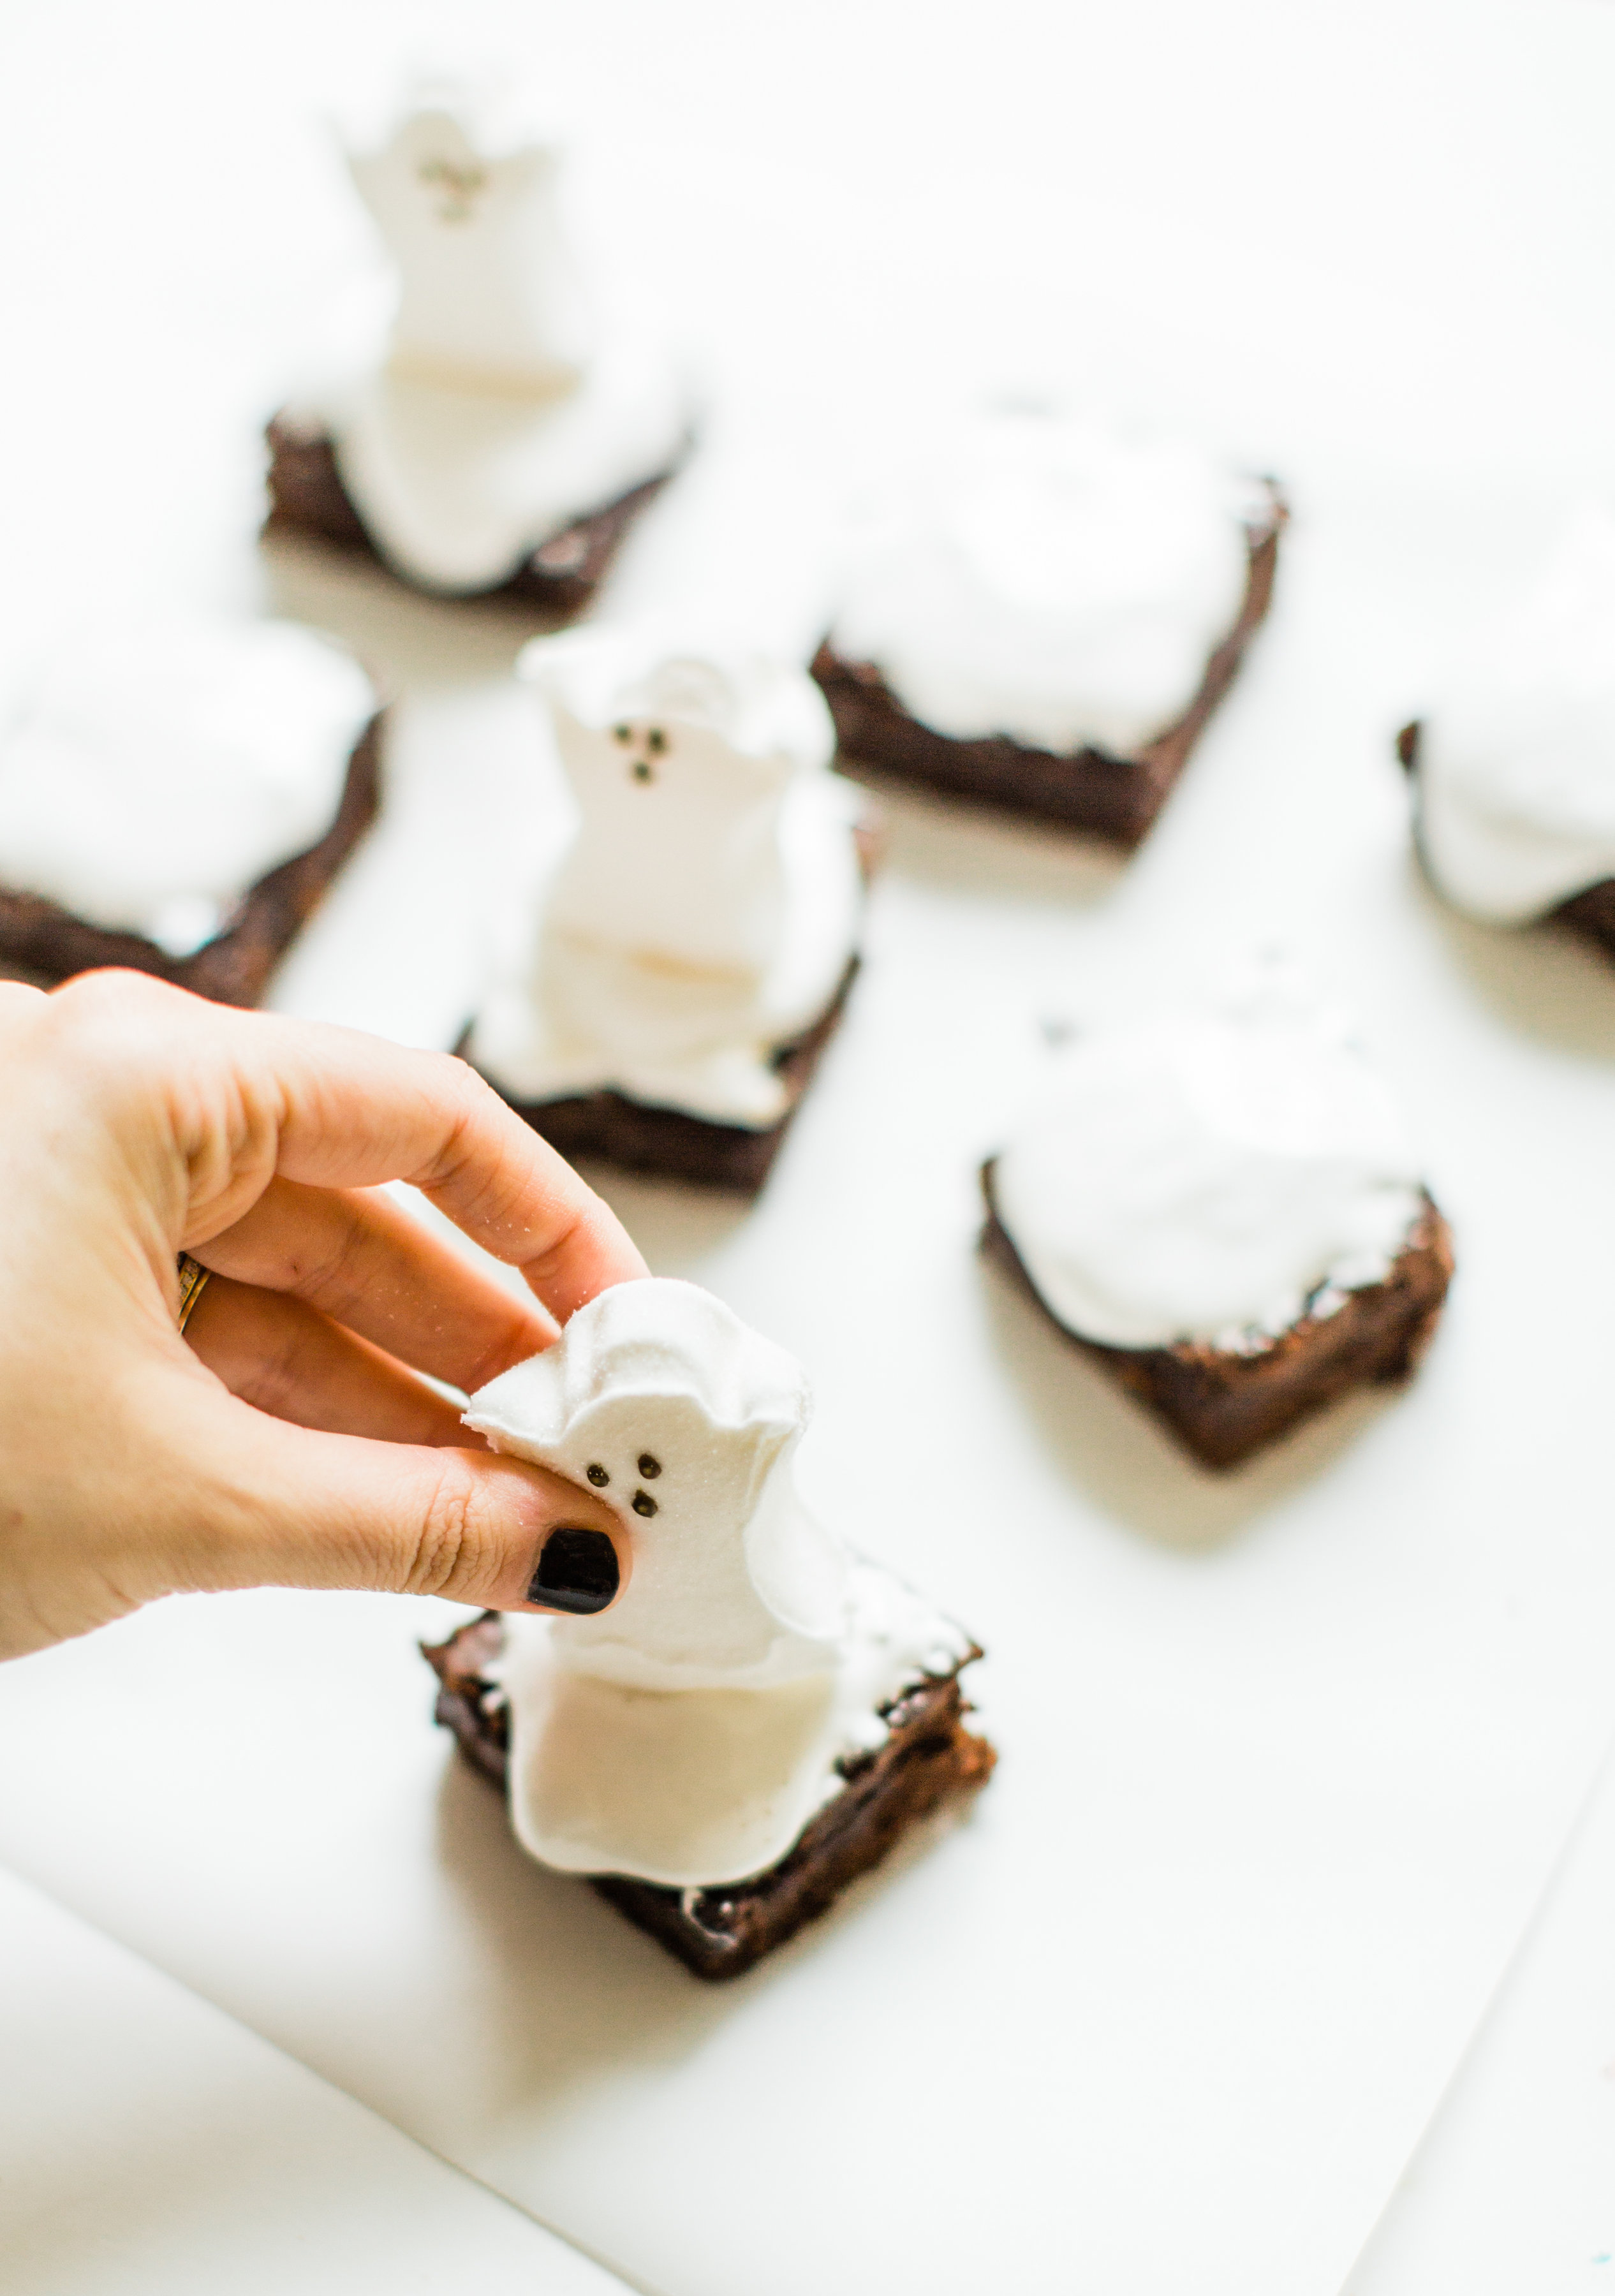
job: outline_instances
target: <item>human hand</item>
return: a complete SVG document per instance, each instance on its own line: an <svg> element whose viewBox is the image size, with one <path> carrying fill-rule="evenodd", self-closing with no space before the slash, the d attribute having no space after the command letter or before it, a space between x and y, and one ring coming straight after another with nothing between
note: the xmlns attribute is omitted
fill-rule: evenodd
<svg viewBox="0 0 1615 2296"><path fill-rule="evenodd" d="M553 1587L558 1557L594 1584L573 1601L528 1601L548 1538L559 1528L605 1536L627 1571L615 1517L591 1492L545 1470L488 1452L416 1370L467 1390L545 1348L568 1316L606 1286L647 1272L610 1209L462 1062L340 1029L211 1005L138 973L86 975L52 994L0 982L0 1658L78 1635L166 1594L273 1584L424 1592L505 1610L600 1606L612 1558L594 1538L557 1540L544 1559L545 1585ZM409 1180L472 1238L522 1274L536 1300L514 1298L381 1192L389 1179ZM181 1250L214 1271L181 1337L176 1324Z"/></svg>

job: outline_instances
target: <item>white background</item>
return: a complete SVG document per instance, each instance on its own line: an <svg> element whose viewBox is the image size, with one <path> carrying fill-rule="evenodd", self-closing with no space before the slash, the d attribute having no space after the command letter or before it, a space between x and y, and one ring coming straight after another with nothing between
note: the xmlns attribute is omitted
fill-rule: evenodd
<svg viewBox="0 0 1615 2296"><path fill-rule="evenodd" d="M354 2296L361 2289L398 2296L432 2296L470 2263L495 2286L540 2288L545 2296L618 2296L622 2284L475 2186L233 2021L12 1876L0 1872L0 1941L11 1982L0 1997L0 2038L8 2075L0 2091L0 2248L8 2296L168 2296L227 2289L232 2296Z"/></svg>
<svg viewBox="0 0 1615 2296"><path fill-rule="evenodd" d="M1471 929L1437 909L1412 872L1390 732L1586 484L1615 488L1615 152L1608 130L1615 16L1591 0L1499 5L1012 7L596 5L559 11L56 7L4 25L5 547L0 564L0 669L50 619L152 594L280 604L347 633L403 691L389 814L283 973L278 1003L447 1045L473 998L503 899L530 876L557 816L538 736L501 682L528 623L397 598L379 577L255 544L259 422L371 287L365 237L315 118L416 48L522 53L572 134L592 227L654 274L709 368L711 452L620 568L619 603L728 568L783 628L811 594L828 475L869 461L918 399L1051 379L1191 429L1286 480L1297 508L1273 621L1148 848L1126 869L1062 842L898 797L854 1008L759 1207L611 1184L659 1270L696 1275L808 1363L820 1398L804 1480L827 1517L930 1589L991 1646L981 1695L1005 1759L981 1807L733 1992L706 1994L586 1892L526 1866L477 1782L448 1767L406 1603L271 1595L173 1606L0 1674L0 1856L414 2136L667 2294L1103 2287L1109 2296L1333 2296L1375 2222L1522 1931L1615 1722L1606 1459L1615 975L1572 943ZM1406 1397L1358 1401L1230 1480L1193 1471L976 1261L974 1171L1037 1081L1044 1024L1168 993L1276 939L1348 995L1411 1107L1462 1261L1444 1332ZM1583 2248L1541 2257L1534 2289L1593 2268Z"/></svg>

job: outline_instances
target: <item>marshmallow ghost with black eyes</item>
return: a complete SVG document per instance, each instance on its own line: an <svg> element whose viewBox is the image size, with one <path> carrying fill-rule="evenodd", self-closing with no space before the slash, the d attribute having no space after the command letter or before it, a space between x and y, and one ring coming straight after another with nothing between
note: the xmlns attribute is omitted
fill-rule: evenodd
<svg viewBox="0 0 1615 2296"><path fill-rule="evenodd" d="M548 895L535 968L491 1000L475 1032L474 1058L514 1097L538 1100L606 1087L729 1124L769 1127L785 1111L775 1054L822 1015L837 994L855 949L861 891L849 791L827 771L834 734L819 690L803 670L726 642L687 644L647 624L584 628L532 644L521 667L549 705L562 762L577 801L580 824Z"/></svg>
<svg viewBox="0 0 1615 2296"><path fill-rule="evenodd" d="M586 284L571 250L560 153L545 141L497 126L484 92L442 86L415 102L379 144L349 152L350 173L393 261L398 299L384 354L320 390L297 416L331 438L344 488L376 545L398 571L422 586L455 594L496 588L533 557L547 573L578 572L580 545L569 529L668 472L684 452L691 421L691 389L669 330L649 297L620 275L620 266L590 258Z"/></svg>
<svg viewBox="0 0 1615 2296"><path fill-rule="evenodd" d="M788 1849L820 1800L848 1631L850 1565L842 1549L800 1505L791 1466L809 1407L800 1368L710 1295L686 1283L651 1279L614 1286L573 1316L557 1346L495 1380L473 1397L466 1421L500 1448L592 1488L617 1513L632 1561L621 1595L596 1617L511 1618L504 1674L512 1710L511 1793L514 1830L532 1854L565 1871L629 1871L679 1885L733 1879L763 1869Z"/></svg>
<svg viewBox="0 0 1615 2296"><path fill-rule="evenodd" d="M528 142L500 148L477 124L470 106L447 90L405 117L381 149L348 155L351 174L398 268L399 299L391 337L391 368L423 380L544 397L577 384L593 344L593 322L567 240L559 204L559 154L542 144Z"/></svg>

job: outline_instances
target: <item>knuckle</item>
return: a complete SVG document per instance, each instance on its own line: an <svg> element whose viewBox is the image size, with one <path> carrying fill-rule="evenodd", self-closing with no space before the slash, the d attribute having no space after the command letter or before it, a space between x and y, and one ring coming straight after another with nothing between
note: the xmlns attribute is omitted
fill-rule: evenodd
<svg viewBox="0 0 1615 2296"><path fill-rule="evenodd" d="M447 1595L491 1582L496 1566L496 1544L471 1464L452 1454L446 1454L419 1527L404 1589L417 1595Z"/></svg>
<svg viewBox="0 0 1615 2296"><path fill-rule="evenodd" d="M537 1324L532 1315L513 1307L509 1318L496 1336L463 1367L461 1383L470 1394L513 1366L542 1352L553 1335Z"/></svg>
<svg viewBox="0 0 1615 2296"><path fill-rule="evenodd" d="M74 1078L78 1091L109 1110L150 1103L160 1080L180 1078L188 1070L199 1041L210 1040L217 1025L213 1009L168 983L136 972L105 970L78 976L51 994L45 1004L45 1038L60 1070Z"/></svg>
<svg viewBox="0 0 1615 2296"><path fill-rule="evenodd" d="M253 1234L253 1242L266 1273L259 1279L294 1291L318 1310L339 1319L365 1296L375 1271L371 1265L363 1214L342 1191L304 1190L283 1180L272 1179L255 1209L270 1220L266 1234Z"/></svg>
<svg viewBox="0 0 1615 2296"><path fill-rule="evenodd" d="M307 1256L303 1274L311 1295L323 1304L350 1305L370 1292L385 1265L378 1254L371 1207L361 1193L331 1191L318 1208L328 1216L312 1235L307 1232L313 1223L305 1221L302 1248ZM383 1198L380 1211L383 1220L392 1207Z"/></svg>
<svg viewBox="0 0 1615 2296"><path fill-rule="evenodd" d="M56 1030L74 1037L85 1036L119 1045L170 1021L184 1001L182 992L153 977L135 972L111 969L80 974L54 991L49 1002Z"/></svg>
<svg viewBox="0 0 1615 2296"><path fill-rule="evenodd" d="M10 1026L26 1027L40 1021L48 1011L49 1000L44 991L20 980L0 980L0 1021Z"/></svg>
<svg viewBox="0 0 1615 2296"><path fill-rule="evenodd" d="M554 1152L515 1117L489 1084L463 1063L455 1062L452 1108L429 1176L422 1184L433 1190L454 1188L463 1210L496 1223L513 1210L529 1186L531 1159Z"/></svg>
<svg viewBox="0 0 1615 2296"><path fill-rule="evenodd" d="M550 1226L547 1242L543 1249L525 1262L523 1272L529 1279L542 1282L560 1270L564 1265L586 1226L590 1207L580 1206L558 1215Z"/></svg>
<svg viewBox="0 0 1615 2296"><path fill-rule="evenodd" d="M151 976L133 970L112 967L90 971L73 977L54 993L53 1002L60 1012L78 1017L143 1008L152 1000L166 1001L176 992Z"/></svg>

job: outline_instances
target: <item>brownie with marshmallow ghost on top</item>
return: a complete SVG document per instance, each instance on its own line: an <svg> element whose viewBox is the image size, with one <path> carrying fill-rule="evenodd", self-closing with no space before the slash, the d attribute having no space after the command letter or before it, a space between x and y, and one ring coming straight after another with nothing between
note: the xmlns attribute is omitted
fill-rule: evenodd
<svg viewBox="0 0 1615 2296"><path fill-rule="evenodd" d="M853 1554L801 1505L791 1466L809 1406L801 1369L709 1294L685 1283L650 1278L611 1288L570 1319L556 1347L498 1378L472 1398L466 1420L497 1448L586 1485L616 1510L631 1566L616 1600L580 1594L568 1615L486 1614L426 1653L440 1678L438 1714L474 1766L503 1788L515 1838L540 1863L586 1879L702 1979L736 1977L820 1914L920 1818L984 1784L995 1761L990 1745L966 1728L960 1674L980 1652L969 1636L889 1571Z"/></svg>
<svg viewBox="0 0 1615 2296"><path fill-rule="evenodd" d="M828 770L834 736L823 700L805 671L726 637L693 636L652 619L582 628L531 644L520 668L545 702L579 817L575 836L533 914L512 934L463 1049L481 1074L565 1155L599 1155L635 1169L752 1193L762 1184L842 1012L857 964L864 890L873 847L858 792Z"/></svg>
<svg viewBox="0 0 1615 2296"><path fill-rule="evenodd" d="M691 395L673 353L637 296L583 275L572 252L559 153L484 91L448 84L426 87L376 147L350 153L351 175L396 269L399 298L385 352L284 406L268 426L270 531L302 532L373 554L402 579L430 594L463 597L504 594L567 615L585 604L632 521L684 456L692 426Z"/></svg>

